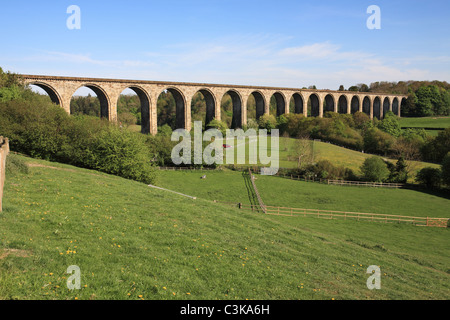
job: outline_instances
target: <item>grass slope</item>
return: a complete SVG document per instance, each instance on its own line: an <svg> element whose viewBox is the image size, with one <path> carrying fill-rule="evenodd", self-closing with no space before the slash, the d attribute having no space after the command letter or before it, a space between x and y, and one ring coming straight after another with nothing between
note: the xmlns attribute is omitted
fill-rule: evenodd
<svg viewBox="0 0 450 320"><path fill-rule="evenodd" d="M317 183L292 180L286 178L256 175L256 185L266 205L300 208L347 211L369 213L390 214L423 217L438 217L449 218L450 198L446 193L429 193L407 189L378 188L330 185ZM217 200L238 203L250 204L249 195L244 175L240 172L230 171L160 171L160 186L180 192L186 191L187 194L210 200ZM199 178L206 173L206 179Z"/></svg>
<svg viewBox="0 0 450 320"><path fill-rule="evenodd" d="M323 299L450 299L450 292L448 246L448 230L401 225L351 221L332 221L313 218L288 218L255 214L216 204L201 198L194 200L171 193L150 188L143 184L96 172L48 162L25 159L34 165L28 175L7 176L4 197L4 210L0 215L0 299ZM379 265L382 273L381 290L369 290L366 286L368 265ZM81 270L81 289L71 291L66 288L67 268L71 265L78 265ZM240 191L224 185L224 193ZM191 190L181 188L181 181L178 191L189 194ZM230 177L222 180L223 184L234 179ZM207 188L198 191L207 194ZM164 181L170 178L161 176Z"/></svg>
<svg viewBox="0 0 450 320"><path fill-rule="evenodd" d="M450 127L450 117L403 117L399 119L401 127L416 127L437 128L446 128Z"/></svg>
<svg viewBox="0 0 450 320"><path fill-rule="evenodd" d="M361 174L360 167L367 158L372 156L372 155L349 149L325 142L319 141L311 141L312 150L314 154L313 159L314 163L320 160L328 160L337 166L343 166L351 169L357 174ZM296 168L298 164L295 157L294 148L295 139L292 138L280 137L278 150L279 154L279 167L284 168ZM410 169L410 177L409 182L413 183L416 173L421 169L425 167L440 167L439 165L431 163L416 161L407 161ZM249 164L248 151L249 140L246 138L246 148L245 152L246 158L238 157L238 151L234 150L235 156L235 162L231 162L231 164L235 163L242 164ZM270 138L268 138L267 149L263 151L271 157L270 149L271 147ZM390 159L386 158L386 160L396 163L397 159ZM225 148L224 155L225 160L225 154L229 151ZM259 161L257 165L262 165Z"/></svg>

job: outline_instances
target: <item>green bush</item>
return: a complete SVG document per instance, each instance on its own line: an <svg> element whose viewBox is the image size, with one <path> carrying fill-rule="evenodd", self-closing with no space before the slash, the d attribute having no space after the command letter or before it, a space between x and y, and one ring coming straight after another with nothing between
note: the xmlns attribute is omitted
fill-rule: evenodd
<svg viewBox="0 0 450 320"><path fill-rule="evenodd" d="M441 173L440 169L436 168L429 167L425 167L418 172L416 176L416 181L427 188L432 189L436 189L440 188L441 184Z"/></svg>
<svg viewBox="0 0 450 320"><path fill-rule="evenodd" d="M448 152L446 156L443 159L441 166L442 182L448 187L450 187L450 152Z"/></svg>
<svg viewBox="0 0 450 320"><path fill-rule="evenodd" d="M380 154L386 154L390 152L395 142L396 141L394 137L387 133L382 131L375 127L367 129L365 133L363 138L364 144L364 149L366 152Z"/></svg>
<svg viewBox="0 0 450 320"><path fill-rule="evenodd" d="M52 161L56 161L109 173L146 183L151 183L155 180L156 172L153 166L154 155L151 148L147 144L145 135L121 129L116 125L94 117L84 116L70 116L61 108L51 103L45 103L38 99L33 99L33 94L27 93L30 100L18 99L0 103L0 135L10 137L10 149L34 157Z"/></svg>
<svg viewBox="0 0 450 320"><path fill-rule="evenodd" d="M156 174L155 168L151 164L151 155L145 143L145 137L139 134L120 129L114 126L108 126L103 129L99 133L91 142L87 159L85 159L87 165L93 169L149 184L155 180Z"/></svg>
<svg viewBox="0 0 450 320"><path fill-rule="evenodd" d="M266 129L269 134L273 128L274 129L275 129L277 125L277 122L276 117L270 114L263 114L258 120L259 128L262 129Z"/></svg>
<svg viewBox="0 0 450 320"><path fill-rule="evenodd" d="M389 176L390 172L385 162L381 158L376 156L371 156L373 157L366 158L361 167L361 171L363 175L364 180L369 181L378 182L382 182L386 180Z"/></svg>
<svg viewBox="0 0 450 320"><path fill-rule="evenodd" d="M218 120L214 118L214 119L207 124L206 128L208 129L213 128L219 130L222 134L224 137L226 133L226 129L228 129L226 122L219 120Z"/></svg>

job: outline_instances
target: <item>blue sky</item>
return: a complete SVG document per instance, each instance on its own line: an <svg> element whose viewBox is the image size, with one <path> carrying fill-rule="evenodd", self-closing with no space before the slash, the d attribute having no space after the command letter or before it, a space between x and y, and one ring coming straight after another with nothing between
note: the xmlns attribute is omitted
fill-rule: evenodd
<svg viewBox="0 0 450 320"><path fill-rule="evenodd" d="M323 89L337 89L341 83L347 88L352 84L380 81L421 80L437 80L450 81L450 0L415 0L293 1L216 0L200 1L104 1L60 0L56 1L2 1L0 15L0 28L2 35L0 50L0 66L5 70L27 74L115 78L295 87L314 85ZM73 4L81 8L81 30L69 30L66 25L68 7ZM378 5L381 11L381 30L369 30L365 24L370 15L366 11L369 5Z"/></svg>

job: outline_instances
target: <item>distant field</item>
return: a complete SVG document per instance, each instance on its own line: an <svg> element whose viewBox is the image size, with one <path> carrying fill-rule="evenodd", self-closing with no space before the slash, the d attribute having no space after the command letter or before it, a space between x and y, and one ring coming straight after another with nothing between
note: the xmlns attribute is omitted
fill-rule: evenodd
<svg viewBox="0 0 450 320"><path fill-rule="evenodd" d="M450 209L450 196L444 197L442 195L425 193L420 191L400 189L346 186L329 185L311 182L298 181L277 177L263 176L257 175L256 185L266 205L300 208L358 212L423 217L437 217L450 218L449 207Z"/></svg>
<svg viewBox="0 0 450 320"><path fill-rule="evenodd" d="M438 128L446 128L450 127L450 117L403 117L401 118L400 119L400 123L401 127L417 127Z"/></svg>
<svg viewBox="0 0 450 320"><path fill-rule="evenodd" d="M298 181L277 177L256 175L256 183L265 205L301 208L360 212L425 217L440 217L449 218L450 198L413 190L329 185L311 182ZM210 200L217 200L250 204L248 191L245 184L245 178L241 172L231 171L161 171L158 185L169 189ZM206 173L206 179L199 178Z"/></svg>
<svg viewBox="0 0 450 320"><path fill-rule="evenodd" d="M314 163L320 160L328 160L336 166L343 166L352 169L356 174L360 174L360 168L366 158L370 157L372 155L357 151L338 146L333 144L320 141L310 141L314 154L313 159ZM279 167L284 168L297 168L297 163L293 151L295 139L291 138L279 137ZM409 182L414 182L414 176L419 170L425 167L439 167L438 165L430 163L417 161L410 161L408 162L410 169L410 177ZM387 159L396 164L397 159ZM269 138L267 146L268 146L269 150L271 146ZM247 141L247 145L246 154L248 154L248 138ZM239 158L235 157L236 161ZM248 157L246 161L248 162Z"/></svg>

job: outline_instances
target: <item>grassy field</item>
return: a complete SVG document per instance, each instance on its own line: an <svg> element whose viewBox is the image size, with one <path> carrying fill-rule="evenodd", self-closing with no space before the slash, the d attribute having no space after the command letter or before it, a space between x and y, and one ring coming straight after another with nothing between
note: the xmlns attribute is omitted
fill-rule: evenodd
<svg viewBox="0 0 450 320"><path fill-rule="evenodd" d="M416 117L418 118L410 117L404 117L400 119L400 123L401 127L424 128L446 128L450 127L450 117ZM441 130L425 130L429 135L433 136L437 136Z"/></svg>
<svg viewBox="0 0 450 320"><path fill-rule="evenodd" d="M412 117L404 117L400 118L400 125L403 127L417 127L438 128L446 128L450 127L450 117L416 117L418 118Z"/></svg>
<svg viewBox="0 0 450 320"><path fill-rule="evenodd" d="M242 174L214 172L201 180L197 172L192 173L168 172L161 175L159 185L177 187L177 191L199 196L194 200L117 177L60 164L22 158L32 165L28 174L9 175L5 186L4 209L0 216L0 299L277 299L450 299L450 277L447 229L416 227L408 225L268 216L244 211L211 202L211 198L220 195L224 198L239 194L245 199L246 188ZM381 290L369 290L366 285L368 265L378 265L381 269ZM67 289L67 267L78 265L81 271L81 290ZM209 190L218 180L223 190ZM278 181L272 188L279 189ZM212 184L200 186L204 181Z"/></svg>
<svg viewBox="0 0 450 320"><path fill-rule="evenodd" d="M433 194L419 191L403 189L377 188L329 185L312 182L297 181L279 177L257 175L256 185L266 205L313 209L348 211L368 213L390 214L423 217L437 217L450 218L449 210L450 206L450 196L437 193ZM251 204L245 176L241 172L227 171L160 171L159 186L198 197L210 200L230 201L236 203ZM206 173L206 179L199 178Z"/></svg>
<svg viewBox="0 0 450 320"><path fill-rule="evenodd" d="M313 161L316 162L320 160L328 160L335 165L350 168L357 174L361 174L360 168L366 158L371 157L372 155L349 149L332 144L320 141L310 141L313 152ZM296 168L298 164L293 152L295 139L291 138L279 137L279 148L277 149L279 153L279 167L284 168ZM419 170L425 167L432 167L437 168L439 165L431 163L416 161L408 161L410 176L409 182L414 182L414 177ZM245 159L237 157L237 151L235 151L235 163L249 163L248 156ZM267 146L269 150L265 152L270 155L270 149L271 145L269 138ZM246 138L246 155L248 155L248 150L249 140ZM386 158L386 159L396 164L396 159L392 159Z"/></svg>

